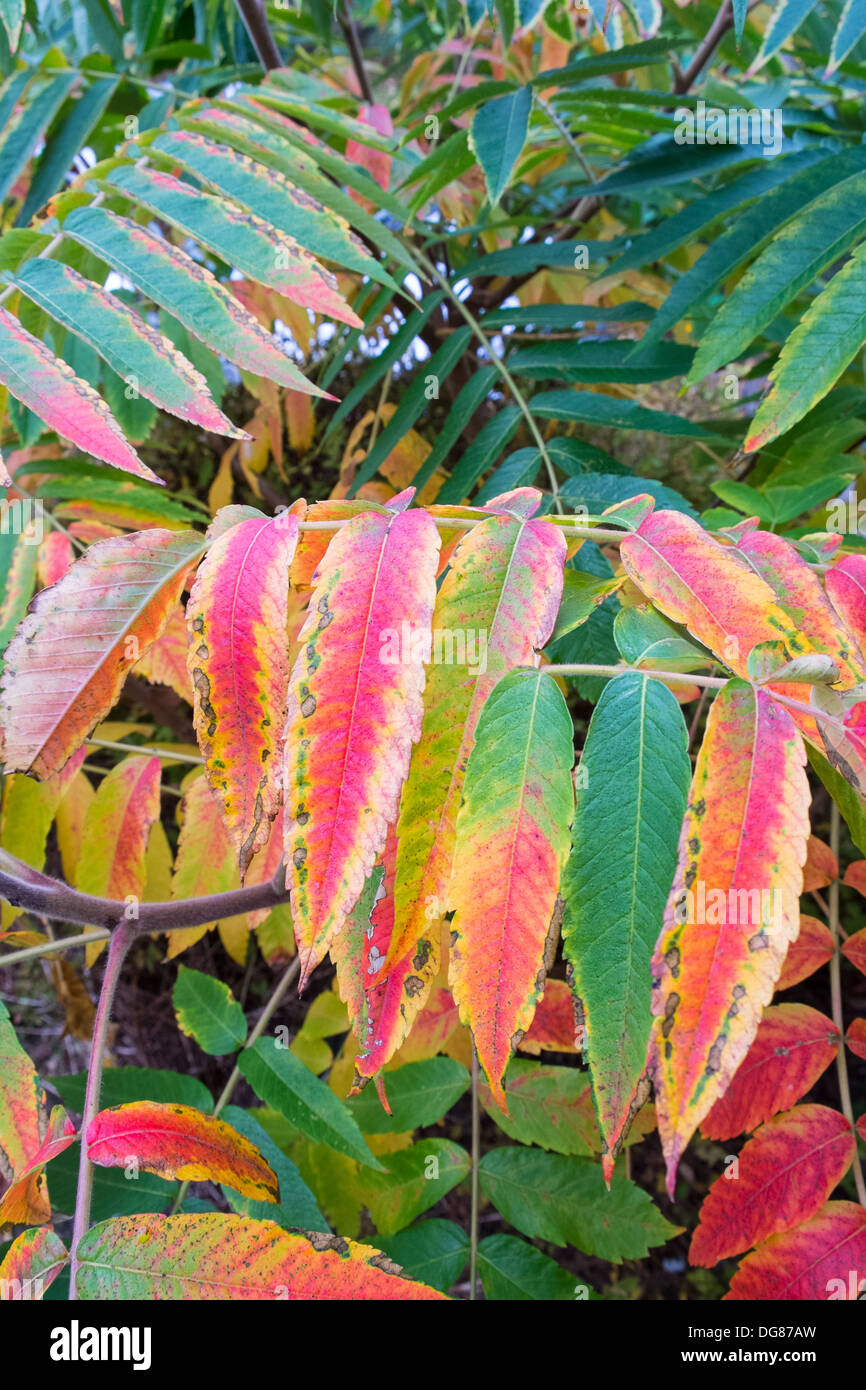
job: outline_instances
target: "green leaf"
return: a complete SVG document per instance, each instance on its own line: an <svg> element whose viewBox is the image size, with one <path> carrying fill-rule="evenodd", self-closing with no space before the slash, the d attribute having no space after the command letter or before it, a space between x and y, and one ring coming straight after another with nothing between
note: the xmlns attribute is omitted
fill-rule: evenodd
<svg viewBox="0 0 866 1390"><path fill-rule="evenodd" d="M420 491L441 463L445 461L459 439L469 421L485 399L498 375L496 367L486 366L474 372L461 390L437 434L430 453L411 484Z"/></svg>
<svg viewBox="0 0 866 1390"><path fill-rule="evenodd" d="M645 494L653 497L660 507L683 513L695 519L697 514L691 504L675 490L652 479L629 477L593 472L565 482L560 489L561 499L570 506L585 506L590 515L598 514L614 504Z"/></svg>
<svg viewBox="0 0 866 1390"><path fill-rule="evenodd" d="M453 1222L442 1218L432 1218L417 1223L378 1243L383 1252L401 1266L405 1275L445 1292L449 1291L464 1270L469 1255L469 1236Z"/></svg>
<svg viewBox="0 0 866 1390"><path fill-rule="evenodd" d="M651 959L673 879L691 777L687 732L681 709L670 691L659 682L631 673L607 683L592 717L580 763L581 784L572 832L573 848L563 876L563 951L572 968L572 986L583 1007L588 1061L602 1130L609 1149L615 1149L627 1128L638 1082L645 1072L651 1021Z"/></svg>
<svg viewBox="0 0 866 1390"><path fill-rule="evenodd" d="M166 1070L132 1067L110 1067L104 1071L100 1097L103 1108L144 1100L187 1105L208 1113L213 1110L213 1100L207 1087L197 1078ZM87 1073L81 1072L75 1074L52 1076L49 1085L56 1090L67 1109L79 1115L83 1110Z"/></svg>
<svg viewBox="0 0 866 1390"><path fill-rule="evenodd" d="M645 1257L651 1247L662 1244L678 1232L657 1210L646 1193L618 1172L614 1172L608 1192L598 1162L525 1148L501 1147L484 1154L479 1165L480 1186L504 1219L526 1236L545 1240L559 1246L572 1245L584 1253L614 1262Z"/></svg>
<svg viewBox="0 0 866 1390"><path fill-rule="evenodd" d="M242 1050L237 1065L258 1096L270 1106L280 1111L302 1134L374 1169L384 1171L383 1166L371 1152L346 1105L291 1052L277 1046L278 1039L261 1037L253 1046Z"/></svg>
<svg viewBox="0 0 866 1390"><path fill-rule="evenodd" d="M756 337L804 290L828 267L846 253L866 229L866 171L845 180L814 201L803 214L786 225L754 263L725 300L702 340L685 384L691 384L723 365L738 360Z"/></svg>
<svg viewBox="0 0 866 1390"><path fill-rule="evenodd" d="M234 1211L258 1219L275 1221L282 1226L307 1231L330 1232L330 1227L318 1208L315 1196L303 1180L297 1166L283 1152L265 1130L249 1112L239 1107L230 1105L223 1110L222 1118L253 1143L277 1176L280 1196L279 1204L258 1201L240 1194L227 1185L222 1186L222 1193Z"/></svg>
<svg viewBox="0 0 866 1390"><path fill-rule="evenodd" d="M572 1300L575 1296L576 1277L543 1253L517 1237L501 1234L484 1238L478 1246L478 1270L486 1300L524 1300L551 1301Z"/></svg>
<svg viewBox="0 0 866 1390"><path fill-rule="evenodd" d="M584 623L590 616L594 609L619 587L619 579L599 580L578 570L567 567L564 572L564 584L562 598L554 629L550 641L555 641Z"/></svg>
<svg viewBox="0 0 866 1390"><path fill-rule="evenodd" d="M525 143L532 104L532 90L528 86L488 102L476 112L471 125L470 144L483 170L489 199L492 206L496 205L507 187L515 164Z"/></svg>
<svg viewBox="0 0 866 1390"><path fill-rule="evenodd" d="M619 399L597 393L574 390L553 390L535 395L529 403L533 414L539 417L573 421L598 426L648 431L666 435L708 439L714 436L693 421L662 411L644 408L633 401Z"/></svg>
<svg viewBox="0 0 866 1390"><path fill-rule="evenodd" d="M753 420L744 448L748 452L761 448L788 430L808 413L811 407L827 393L866 340L866 243L863 243L810 306L786 343L770 375L772 387Z"/></svg>
<svg viewBox="0 0 866 1390"><path fill-rule="evenodd" d="M765 31L761 49L754 63L755 68L762 66L765 61L775 53L798 28L815 6L817 0L781 0Z"/></svg>
<svg viewBox="0 0 866 1390"><path fill-rule="evenodd" d="M392 1112L391 1117L386 1113L373 1086L367 1086L361 1095L348 1101L349 1109L362 1132L367 1135L405 1132L440 1121L466 1091L470 1083L469 1073L461 1063L448 1057L435 1058L409 1063L384 1074L387 1098Z"/></svg>
<svg viewBox="0 0 866 1390"><path fill-rule="evenodd" d="M832 154L813 165L800 169L737 217L730 227L713 241L706 251L676 283L639 342L638 349L643 350L658 340L724 279L762 248L771 236L812 201L833 186L866 168L866 149L856 148L840 154Z"/></svg>
<svg viewBox="0 0 866 1390"><path fill-rule="evenodd" d="M824 75L825 79L832 75L861 37L866 29L866 0L846 0L833 39L828 67Z"/></svg>
<svg viewBox="0 0 866 1390"><path fill-rule="evenodd" d="M24 0L0 0L0 21L3 25L8 39L10 50L14 54L17 48L25 13Z"/></svg>
<svg viewBox="0 0 866 1390"><path fill-rule="evenodd" d="M193 1038L206 1053L218 1056L236 1051L246 1042L247 1028L244 1012L227 985L211 976L181 965L173 991L172 1000L178 1025L183 1033Z"/></svg>
<svg viewBox="0 0 866 1390"><path fill-rule="evenodd" d="M26 199L17 218L18 226L26 226L35 215L62 186L67 172L105 111L118 85L119 77L114 74L92 81L68 107L63 109L46 141L46 147L39 159Z"/></svg>
<svg viewBox="0 0 866 1390"><path fill-rule="evenodd" d="M643 358L630 357L635 345L632 340L607 340L539 342L514 352L508 360L511 372L533 378L547 378L581 383L618 382L637 384L670 379L688 372L694 355L692 348L674 343L659 344Z"/></svg>
<svg viewBox="0 0 866 1390"><path fill-rule="evenodd" d="M613 620L618 608L615 598L611 596L594 608L585 622L548 646L549 657L554 663L618 665L619 655L613 639ZM587 540L566 567L566 573L571 569L592 575L598 579L606 580L614 578L612 567L597 545ZM567 683L574 684L581 698L593 701L597 700L606 683L607 677L587 676L564 676Z"/></svg>
<svg viewBox="0 0 866 1390"><path fill-rule="evenodd" d="M70 72L54 77L33 96L23 103L19 112L4 124L2 144L0 144L0 199L4 199L26 165L36 146L77 80L76 73Z"/></svg>
<svg viewBox="0 0 866 1390"><path fill-rule="evenodd" d="M437 291L425 297L422 307L408 315L405 322L390 339L385 347L363 371L351 391L347 393L330 420L324 438L328 437L342 421L363 399L367 393L408 350L443 297L442 291Z"/></svg>
<svg viewBox="0 0 866 1390"><path fill-rule="evenodd" d="M573 1067L545 1065L516 1058L509 1065L505 1085L508 1113L503 1113L494 1103L486 1087L481 1090L481 1099L488 1114L508 1137L522 1143L569 1155L590 1157L600 1152L601 1138L593 1107L591 1088L586 1072Z"/></svg>
<svg viewBox="0 0 866 1390"><path fill-rule="evenodd" d="M493 472L473 499L475 505L481 506L496 497L520 487L533 485L543 462L539 450L533 446L527 446L508 456Z"/></svg>
<svg viewBox="0 0 866 1390"><path fill-rule="evenodd" d="M614 640L621 656L631 665L641 665L653 669L687 672L709 664L713 659L710 653L693 643L688 637L685 629L673 623L649 606L641 604L622 608L614 620L613 629Z"/></svg>
<svg viewBox="0 0 866 1390"><path fill-rule="evenodd" d="M445 1139L423 1139L409 1147L387 1156L387 1170L376 1174L359 1176L358 1191L379 1233L385 1237L393 1235L407 1226L419 1215L430 1208L468 1175L470 1168L469 1156L463 1148Z"/></svg>
<svg viewBox="0 0 866 1390"><path fill-rule="evenodd" d="M852 785L815 749L807 745L807 753L810 765L837 806L848 828L853 842L859 851L866 857L866 808L862 799Z"/></svg>

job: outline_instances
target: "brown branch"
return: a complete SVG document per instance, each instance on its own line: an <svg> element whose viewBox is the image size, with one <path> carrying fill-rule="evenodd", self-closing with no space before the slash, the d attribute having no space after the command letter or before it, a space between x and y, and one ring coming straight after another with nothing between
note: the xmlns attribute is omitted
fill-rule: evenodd
<svg viewBox="0 0 866 1390"><path fill-rule="evenodd" d="M338 18L340 26L344 36L361 93L366 103L372 104L374 99L372 90L364 63L359 34L357 26L350 13L348 4L344 4L339 11Z"/></svg>
<svg viewBox="0 0 866 1390"><path fill-rule="evenodd" d="M135 917L127 918L131 905L125 902L92 896L37 871L0 849L0 896L15 907L55 920L76 924L114 929L123 923L136 935L195 927L240 914L276 906L287 901L289 896L284 884L284 870L280 869L271 881L204 897L165 902L135 904Z"/></svg>
<svg viewBox="0 0 866 1390"><path fill-rule="evenodd" d="M282 61L266 16L262 0L234 0L255 51L266 72L283 66Z"/></svg>

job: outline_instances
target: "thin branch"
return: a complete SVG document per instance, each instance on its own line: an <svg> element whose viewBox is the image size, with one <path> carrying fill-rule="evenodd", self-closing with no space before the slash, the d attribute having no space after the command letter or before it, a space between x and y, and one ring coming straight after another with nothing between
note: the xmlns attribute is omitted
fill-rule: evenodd
<svg viewBox="0 0 866 1390"><path fill-rule="evenodd" d="M113 930L123 923L134 936L195 927L248 912L276 906L289 900L281 868L271 881L204 897L165 902L134 904L135 917L131 917L131 904L82 893L59 880L38 872L6 852L0 849L0 896L12 905L53 920Z"/></svg>
<svg viewBox="0 0 866 1390"><path fill-rule="evenodd" d="M834 941L834 953L830 963L830 973L832 1012L833 1020L839 1033L837 1056L837 1071L842 1112L848 1121L855 1136L853 1171L858 1200L866 1208L866 1183L857 1147L855 1124L847 1068L845 1034L841 984L841 957L839 933L840 920L839 901L839 881L838 873L829 886L829 925ZM840 844L840 812L834 801L831 806L830 848L838 863Z"/></svg>
<svg viewBox="0 0 866 1390"><path fill-rule="evenodd" d="M732 0L725 0L691 62L685 70L674 76L673 92L678 95L685 94L699 75L717 46L734 23Z"/></svg>
<svg viewBox="0 0 866 1390"><path fill-rule="evenodd" d="M625 665L566 664L545 664L538 669L549 674L605 676L611 678L634 673L667 682L686 685L694 685L708 689L722 689L728 682L728 678L705 676L697 674L639 668Z"/></svg>
<svg viewBox="0 0 866 1390"><path fill-rule="evenodd" d="M112 937L95 1018L91 1053L80 1132L80 1153L78 1183L71 1246L70 1279L70 1299L77 1299L76 1281L78 1270L78 1245L89 1228L93 1177L93 1166L89 1158L87 1143L87 1133L98 1112L107 1033L113 999L126 953L133 939L133 934L128 923L123 923L115 929Z"/></svg>
<svg viewBox="0 0 866 1390"><path fill-rule="evenodd" d="M35 946L20 949L0 957L0 969L30 959L59 954L66 950L89 945L95 942L108 940L111 936L111 932L105 929L101 929L73 936L57 938Z"/></svg>
<svg viewBox="0 0 866 1390"><path fill-rule="evenodd" d="M365 102L371 104L375 101L364 63L358 28L350 13L348 4L344 2L338 14L338 20L346 42L354 71L357 78L360 90Z"/></svg>
<svg viewBox="0 0 866 1390"><path fill-rule="evenodd" d="M259 60L266 72L282 67L282 60L273 37L261 0L235 0L237 8Z"/></svg>
<svg viewBox="0 0 866 1390"><path fill-rule="evenodd" d="M471 1089L471 1203L470 1226L470 1283L469 1300L475 1302L477 1295L477 1266L479 1223L479 1182L480 1136L479 1079L479 1065L477 1051L473 1043L472 1052Z"/></svg>

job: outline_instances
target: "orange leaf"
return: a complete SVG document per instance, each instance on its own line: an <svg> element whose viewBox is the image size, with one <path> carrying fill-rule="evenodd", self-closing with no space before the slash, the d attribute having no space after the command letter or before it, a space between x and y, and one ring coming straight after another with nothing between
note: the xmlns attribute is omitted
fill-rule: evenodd
<svg viewBox="0 0 866 1390"><path fill-rule="evenodd" d="M804 867L803 892L811 892L826 886L838 876L838 864L835 856L827 844L814 835L810 835L807 845L807 858Z"/></svg>
<svg viewBox="0 0 866 1390"><path fill-rule="evenodd" d="M789 945L799 930L799 901L808 832L809 793L802 740L789 716L763 691L733 679L714 700L696 767L680 841L680 857L653 963L655 1018L650 1048L660 1132L671 1194L679 1158L695 1129L724 1092L755 1037L762 1007L770 1000Z"/></svg>
<svg viewBox="0 0 866 1390"><path fill-rule="evenodd" d="M847 939L842 945L842 953L861 973L866 974L866 927Z"/></svg>
<svg viewBox="0 0 866 1390"><path fill-rule="evenodd" d="M776 986L777 991L787 989L811 975L831 959L834 951L833 937L828 928L816 918L801 913L799 934L789 947Z"/></svg>
<svg viewBox="0 0 866 1390"><path fill-rule="evenodd" d="M251 1142L224 1121L185 1105L142 1101L116 1106L98 1113L88 1129L86 1139L91 1162L103 1167L127 1167L132 1165L165 1178L186 1181L212 1181L226 1184L243 1195L259 1201L279 1202L279 1186L276 1176Z"/></svg>

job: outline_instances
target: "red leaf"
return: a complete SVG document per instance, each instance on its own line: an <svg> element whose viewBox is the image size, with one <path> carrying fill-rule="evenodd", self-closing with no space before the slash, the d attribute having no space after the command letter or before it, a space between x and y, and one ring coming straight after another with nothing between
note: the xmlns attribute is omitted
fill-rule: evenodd
<svg viewBox="0 0 866 1390"><path fill-rule="evenodd" d="M827 1203L821 1211L804 1225L772 1237L742 1261L733 1279L725 1301L763 1300L816 1301L857 1299L861 1280L866 1282L866 1210L852 1202L836 1201Z"/></svg>
<svg viewBox="0 0 866 1390"><path fill-rule="evenodd" d="M839 869L837 860L829 846L813 834L809 838L807 846L807 858L804 870L803 892L811 892L825 887L838 876Z"/></svg>
<svg viewBox="0 0 866 1390"><path fill-rule="evenodd" d="M846 1036L846 1044L855 1055L866 1060L866 1018L856 1018L849 1026Z"/></svg>
<svg viewBox="0 0 866 1390"><path fill-rule="evenodd" d="M690 1263L709 1267L721 1260L740 1253L813 1217L820 1209L851 1164L857 1144L848 1121L841 1113L821 1105L803 1105L767 1121L742 1148L733 1174L725 1173L713 1183L704 1201L689 1252Z"/></svg>
<svg viewBox="0 0 866 1390"><path fill-rule="evenodd" d="M828 928L816 918L801 913L799 935L789 947L776 987L776 991L787 989L811 975L831 959L834 951L833 937Z"/></svg>
<svg viewBox="0 0 866 1390"><path fill-rule="evenodd" d="M841 947L842 953L862 973L866 976L866 927L847 939Z"/></svg>
<svg viewBox="0 0 866 1390"><path fill-rule="evenodd" d="M775 1114L791 1107L807 1092L837 1055L839 1034L832 1020L809 1006L798 1004L782 1004L767 1008L749 1051L737 1070L726 1092L701 1123L701 1132L707 1139L724 1140L754 1129Z"/></svg>

